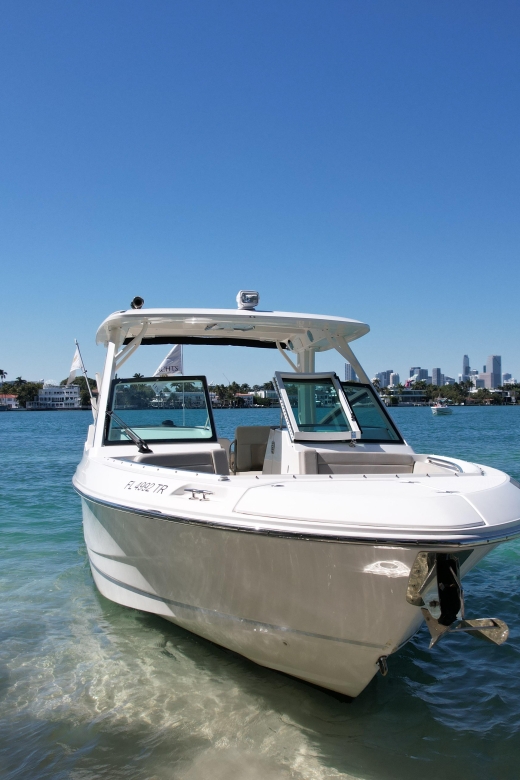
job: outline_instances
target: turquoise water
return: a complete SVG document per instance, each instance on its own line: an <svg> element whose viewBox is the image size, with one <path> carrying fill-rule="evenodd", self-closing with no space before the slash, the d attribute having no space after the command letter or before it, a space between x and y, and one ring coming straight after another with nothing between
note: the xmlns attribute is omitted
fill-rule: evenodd
<svg viewBox="0 0 520 780"><path fill-rule="evenodd" d="M115 605L98 594L91 579L82 536L80 506L70 481L80 455L91 414L85 412L0 413L1 506L0 635L0 777L4 780L24 779L83 780L326 780L345 778L450 780L472 778L507 780L519 777L520 721L520 607L519 574L520 541L501 546L465 579L467 612L475 616L500 616L511 626L511 639L501 648L464 636L448 638L429 652L426 629L389 661L390 673L385 679L378 675L358 699L347 704L300 682L259 667L155 617ZM520 408L456 408L452 416L435 418L427 408L396 409L392 414L407 440L419 451L458 456L502 468L520 480ZM277 424L279 410L217 410L215 414L220 435L231 437L236 424Z"/></svg>

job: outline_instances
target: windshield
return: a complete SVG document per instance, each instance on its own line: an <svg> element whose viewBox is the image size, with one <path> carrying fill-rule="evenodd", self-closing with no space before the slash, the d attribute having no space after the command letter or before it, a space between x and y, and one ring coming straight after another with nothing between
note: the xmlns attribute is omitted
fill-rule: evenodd
<svg viewBox="0 0 520 780"><path fill-rule="evenodd" d="M389 441L402 443L402 439L388 414L375 394L373 388L368 385L362 385L358 383L343 382L342 387L348 399L351 408L355 415L362 432L360 438L365 441L382 442Z"/></svg>
<svg viewBox="0 0 520 780"><path fill-rule="evenodd" d="M317 380L307 379L290 379L285 378L283 382L298 429L302 432L323 433L334 433L351 432L352 428L341 405L338 393L331 379L327 378Z"/></svg>
<svg viewBox="0 0 520 780"><path fill-rule="evenodd" d="M117 418L107 417L106 444L132 444L130 437L120 423L127 425L143 440L148 444L152 442L216 440L216 436L205 379L201 377L159 377L151 378L116 379L113 383L109 410L116 412Z"/></svg>

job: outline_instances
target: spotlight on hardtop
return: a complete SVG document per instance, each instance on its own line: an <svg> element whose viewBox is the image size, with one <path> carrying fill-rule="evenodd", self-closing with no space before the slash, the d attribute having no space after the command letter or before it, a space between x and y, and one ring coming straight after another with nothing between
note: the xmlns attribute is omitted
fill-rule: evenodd
<svg viewBox="0 0 520 780"><path fill-rule="evenodd" d="M144 303L144 299L139 296L135 296L131 302L131 308L134 309L140 309L143 307Z"/></svg>
<svg viewBox="0 0 520 780"><path fill-rule="evenodd" d="M254 310L259 302L259 293L256 291L242 290L238 292L236 299L239 309L248 310Z"/></svg>

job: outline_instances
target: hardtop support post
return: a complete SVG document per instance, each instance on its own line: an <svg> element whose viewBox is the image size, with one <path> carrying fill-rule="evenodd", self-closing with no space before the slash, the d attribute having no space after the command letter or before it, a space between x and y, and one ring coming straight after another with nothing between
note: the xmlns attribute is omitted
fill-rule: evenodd
<svg viewBox="0 0 520 780"><path fill-rule="evenodd" d="M100 393L98 400L98 410L94 440L94 446L98 447L102 446L104 426L105 424L105 415L111 383L115 369L114 366L115 360L116 344L111 340L107 346L107 351Z"/></svg>
<svg viewBox="0 0 520 780"><path fill-rule="evenodd" d="M346 340L342 337L329 337L329 341L334 348L350 363L362 383L372 384L368 376L362 367Z"/></svg>
<svg viewBox="0 0 520 780"><path fill-rule="evenodd" d="M298 369L300 373L315 373L315 349L307 349L297 353Z"/></svg>

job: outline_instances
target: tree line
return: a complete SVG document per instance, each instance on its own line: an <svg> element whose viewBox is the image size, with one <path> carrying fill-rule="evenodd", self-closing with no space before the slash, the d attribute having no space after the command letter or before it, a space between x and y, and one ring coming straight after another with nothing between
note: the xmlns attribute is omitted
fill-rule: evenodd
<svg viewBox="0 0 520 780"><path fill-rule="evenodd" d="M411 384L409 389L421 391L428 403L439 400L445 400L455 404L468 404L474 403L479 404L488 403L499 405L504 403L502 396L482 387L475 392L470 392L475 384L470 380L443 386L430 385L421 380ZM379 388L377 380L375 384L379 392L389 397L391 403L398 403L397 397L405 390L403 383L391 388ZM520 395L520 384L499 386L497 389L508 391L515 395Z"/></svg>
<svg viewBox="0 0 520 780"><path fill-rule="evenodd" d="M272 381L267 382L261 385L255 384L251 386L247 383L239 383L233 381L228 384L221 384L215 383L208 386L209 391L215 394L221 403L225 405L237 405L237 394L243 394L256 393L267 390L275 390ZM269 405L269 400L255 394L255 403L258 405ZM143 379L144 375L137 373L133 375L133 379ZM185 390L189 391L187 385Z"/></svg>
<svg viewBox="0 0 520 780"><path fill-rule="evenodd" d="M503 397L486 389L480 388L474 393L470 392L474 386L472 380L442 386L429 385L424 381L413 382L409 389L418 390L423 394L428 403L442 399L456 404L481 403L504 404ZM7 372L0 370L0 393L17 395L19 406L26 407L27 402L33 401L43 386L43 382L30 382L19 376L12 381L6 381ZM261 385L257 384L239 383L233 381L228 384L211 384L208 389L214 393L223 405L237 405L236 394L258 393L263 390L274 390L273 383L269 381ZM381 395L388 396L390 403L398 403L398 397L405 388L401 383L391 388L379 388L379 380L374 380L373 384ZM85 378L79 375L72 383L80 387L81 406L90 406L90 397ZM511 392L514 396L520 396L520 384L501 386L497 389ZM269 406L270 401L255 394L255 404ZM89 377L88 382L93 392L97 392L95 380ZM59 385L65 385L68 379L63 379ZM144 378L139 374L135 374L134 378Z"/></svg>
<svg viewBox="0 0 520 780"><path fill-rule="evenodd" d="M43 388L43 382L36 382L25 380L20 376L9 382L5 381L8 372L0 370L0 378L2 382L0 389L0 393L16 395L20 406L26 408L27 402L31 402L38 397L38 391ZM71 384L77 384L80 388L80 395L81 405L90 407L90 395L88 391L85 377L81 376L75 379ZM89 378L89 384L92 390L97 392L95 379ZM59 382L63 387L67 382L67 378Z"/></svg>
<svg viewBox="0 0 520 780"><path fill-rule="evenodd" d="M24 379L20 376L11 381L6 381L7 372L0 370L0 379L2 383L0 389L1 394L12 394L17 396L19 405L25 408L27 403L33 401L38 395L38 391L43 388L43 382L32 382ZM261 385L256 384L251 386L247 383L238 384L235 380L227 384L213 384L209 386L210 392L214 392L223 405L236 405L236 393L246 394L251 392L255 393L262 390L274 390L273 383L267 382ZM80 397L82 406L90 407L90 396L84 376L78 376L70 383L80 386ZM256 396L254 401L258 405L269 405L269 400ZM88 381L92 391L97 393L97 388L95 380L89 377ZM138 379L143 378L142 374L135 374L133 378ZM61 387L67 383L67 379L63 379L60 383Z"/></svg>
<svg viewBox="0 0 520 780"><path fill-rule="evenodd" d="M256 384L252 386L246 383L239 384L235 380L227 385L223 384L213 384L209 386L209 390L214 393L223 405L237 405L237 400L236 395L239 394L257 393L263 390L274 390L273 382L267 382L262 385ZM255 394L255 404L269 406L270 401Z"/></svg>

